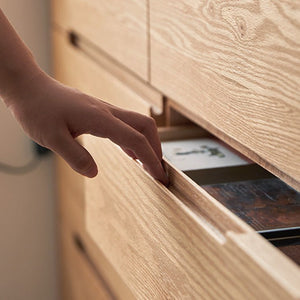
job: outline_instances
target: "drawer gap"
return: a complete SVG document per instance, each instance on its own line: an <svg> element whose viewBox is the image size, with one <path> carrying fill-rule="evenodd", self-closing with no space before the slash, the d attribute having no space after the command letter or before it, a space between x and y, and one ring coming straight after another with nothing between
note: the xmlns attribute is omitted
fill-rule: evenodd
<svg viewBox="0 0 300 300"><path fill-rule="evenodd" d="M73 30L65 31L65 35L70 45L71 45L77 50L81 52L81 54L86 56L101 67L104 68L117 78L124 83L147 101L152 104L157 115L162 114L163 110L163 97L161 93L151 86L145 81L125 66L121 64L108 54L101 49L91 41L77 32Z"/></svg>
<svg viewBox="0 0 300 300"><path fill-rule="evenodd" d="M281 238L285 238L285 243L272 243L292 258L295 262L300 263L300 239L298 234L292 239L284 237L290 227L299 232L300 228L300 193L263 168L247 158L228 145L218 139L201 127L194 125L177 126L158 128L165 159L165 165L170 177L170 190L193 211L199 211L199 215L209 219L213 211L206 200L207 198L203 192L208 193L212 198L225 207L249 225L264 237L271 242L267 237L280 232ZM189 170L185 169L184 160L187 160L186 165L191 166L188 162L190 154L196 160L198 155L207 155L207 161L211 153L216 156L216 160L223 155L224 159L231 154L241 160L241 164L233 160L226 166L216 166ZM210 221L218 228L223 227L214 220L219 218ZM201 149L201 140L209 144ZM196 166L197 161L191 161ZM230 153L225 153L223 149ZM268 235L263 234L267 231Z"/></svg>
<svg viewBox="0 0 300 300"><path fill-rule="evenodd" d="M75 231L72 235L72 239L73 243L76 248L80 253L88 264L95 275L105 288L107 292L112 300L117 299L113 292L111 288L98 270L96 266L90 256L82 239L80 235L76 232Z"/></svg>
<svg viewBox="0 0 300 300"><path fill-rule="evenodd" d="M207 120L204 114L200 117L198 114L196 117L193 111L194 109L190 107L188 108L184 105L176 102L166 96L165 101L165 109L164 113L166 117L166 126L175 126L189 124L195 124L196 126L200 126L214 135L262 167L295 189L299 191L300 187L298 180L284 172L277 166L269 162L269 158L273 158L274 153L271 151L282 152L282 148L280 150L278 145L278 151L274 149L263 156L259 154L267 151L268 142L270 137L266 137L266 142L264 146L261 145L261 148L266 147L265 149L258 149L257 153L245 145L245 143L241 143L233 136L226 134L224 130L220 127L215 126ZM232 120L230 119L222 121L231 125ZM211 110L216 109L211 103ZM281 146L285 149L285 144Z"/></svg>

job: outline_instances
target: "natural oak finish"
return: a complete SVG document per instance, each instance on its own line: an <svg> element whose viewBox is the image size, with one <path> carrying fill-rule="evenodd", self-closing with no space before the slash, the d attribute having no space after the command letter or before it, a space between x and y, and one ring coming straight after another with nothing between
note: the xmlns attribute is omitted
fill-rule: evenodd
<svg viewBox="0 0 300 300"><path fill-rule="evenodd" d="M99 64L97 64L89 57L85 53L74 47L68 42L67 36L58 31L54 31L52 34L53 46L53 54L55 61L54 71L56 79L61 80L66 84L76 88L88 94L120 107L146 114L150 114L151 104L145 101L143 97L131 89L123 82Z"/></svg>
<svg viewBox="0 0 300 300"><path fill-rule="evenodd" d="M75 38L75 46L87 56L92 59L95 64L100 64L101 68L103 68L108 71L133 90L145 99L146 101L151 103L156 113L162 113L163 109L163 95L156 90L147 83L136 76L114 61L99 48L80 35L76 33L71 33L58 26L55 26L56 30L61 32L65 37L70 39L71 34L73 34L73 38Z"/></svg>
<svg viewBox="0 0 300 300"><path fill-rule="evenodd" d="M181 114L199 124L295 187L299 188L299 84L299 4L292 1L199 1L135 0L115 1L53 0L53 21L56 25L53 33L55 70L56 78L87 93L116 105L150 115L153 105L160 114L163 107L161 90L168 98L160 122L164 124L180 124L185 121ZM83 179L58 158L59 200L58 205L61 234L62 281L64 294L86 299L102 299L102 295L116 299L300 299L298 267L187 177L165 161L165 166L172 182L168 189L152 179L142 168L108 140L85 136L84 142L98 163L99 175L94 179ZM161 139L183 138L186 134L207 135L204 130L184 128L160 129ZM79 236L85 248L84 253L74 246L73 235ZM74 31L78 39L75 46L68 41L68 31ZM147 14L150 22L147 30Z"/></svg>
<svg viewBox="0 0 300 300"><path fill-rule="evenodd" d="M88 136L83 137L84 144L98 162L100 177L85 181L86 221L87 230L96 243L136 298L141 299L222 299L296 299L300 297L299 283L300 275L298 267L244 223L183 174L171 166L167 166L172 185L168 189L157 182L109 140L103 140Z"/></svg>
<svg viewBox="0 0 300 300"><path fill-rule="evenodd" d="M148 80L148 44L147 40L148 34L147 29L146 0L122 0L124 1L112 0L108 1L104 0L52 0L52 18L53 22L58 24L68 30L75 30L84 36L112 57L129 69L133 71L145 80Z"/></svg>
<svg viewBox="0 0 300 300"><path fill-rule="evenodd" d="M150 0L150 22L151 84L157 88L176 103L179 110L238 150L294 187L300 190L300 38L300 1L267 1L263 0L253 1L228 1L224 0L208 1L185 0L181 1L157 0Z"/></svg>
<svg viewBox="0 0 300 300"><path fill-rule="evenodd" d="M57 172L58 194L58 200L57 204L60 238L60 254L61 278L62 296L74 293L73 287L75 278L70 275L70 271L65 270L70 268L69 264L76 264L73 258L69 258L70 254L65 245L65 243L62 239L68 238L70 240L75 234L80 237L86 249L86 253L97 272L86 266L87 265L86 258L81 258L82 263L90 277L98 277L90 280L99 282L99 285L106 289L108 294L114 299L133 299L133 296L127 286L126 286L107 260L107 259L85 230L85 209L84 196L83 177L74 171L58 156L56 160ZM94 290L94 285L90 286L86 283L85 289ZM92 299L94 300L102 300L100 296ZM103 277L98 279L100 273ZM68 240L68 244L72 243ZM84 288L81 289L83 293Z"/></svg>
<svg viewBox="0 0 300 300"><path fill-rule="evenodd" d="M67 37L56 31L52 34L53 40L54 72L55 78L63 83L77 88L83 91L106 100L122 107L132 107L133 110L148 114L150 113L150 105L111 74L97 65L88 57L68 44ZM57 162L58 202L59 222L60 227L67 227L70 233L79 235L84 243L90 258L99 272L98 273L102 275L113 294L115 299L133 299L131 292L111 266L106 258L86 232L84 221L85 213L83 177L71 169L62 159L58 157ZM65 270L70 262L67 251L61 249L62 285L64 295L74 293L73 288L73 280L78 280L72 274L64 275ZM86 286L81 290L88 289L94 290L92 286ZM60 243L61 247L65 247L61 241ZM99 297L94 300L103 298ZM117 94L118 97L113 96Z"/></svg>
<svg viewBox="0 0 300 300"><path fill-rule="evenodd" d="M88 300L113 300L102 281L97 278L93 269L86 258L76 247L72 239L72 234L67 227L61 226L60 229L60 242L61 256L64 258L61 264L62 290L62 300L81 300L83 299Z"/></svg>

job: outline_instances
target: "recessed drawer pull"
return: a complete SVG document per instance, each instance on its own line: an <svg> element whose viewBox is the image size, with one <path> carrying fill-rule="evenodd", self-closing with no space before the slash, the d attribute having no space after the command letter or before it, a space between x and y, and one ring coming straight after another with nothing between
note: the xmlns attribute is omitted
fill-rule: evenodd
<svg viewBox="0 0 300 300"><path fill-rule="evenodd" d="M80 237L79 235L75 233L74 235L73 233L72 239L73 237L73 241L77 249L81 252L85 254L86 254L86 250L81 238Z"/></svg>
<svg viewBox="0 0 300 300"><path fill-rule="evenodd" d="M77 34L73 31L69 31L68 33L68 37L70 44L76 47L80 46L79 45L79 38Z"/></svg>
<svg viewBox="0 0 300 300"><path fill-rule="evenodd" d="M116 299L116 298L111 288L107 282L103 277L92 260L81 238L78 233L73 233L72 238L75 246L85 259L94 273L105 288L106 290L109 294L112 300Z"/></svg>
<svg viewBox="0 0 300 300"><path fill-rule="evenodd" d="M153 115L159 118L162 114L164 102L162 94L122 65L111 56L100 48L91 40L74 30L68 30L56 40L61 40L69 50L67 57L63 60L63 64L68 64L76 65L82 72L86 69L89 83L92 87L95 81L97 82L96 86L100 89L95 91L89 91L89 93L95 94L100 98L104 99L109 102L113 99L117 101L113 104L130 110L139 111L141 105L149 107L149 112L153 109ZM116 89L118 89L120 85L124 85L130 94L136 94L136 96L131 96L131 98L139 98L139 103L128 101L122 97L115 99L115 96L106 95L104 87L106 85L101 78L98 79L99 74L95 74L95 67L99 68L96 73L110 73L110 76L115 78L109 82L114 85L118 81ZM85 76L79 72L78 78L80 78L80 85L73 83L77 88L84 90L86 87L85 82L81 88L82 80ZM85 62L78 66L78 61L82 60ZM72 74L68 76L73 76Z"/></svg>
<svg viewBox="0 0 300 300"><path fill-rule="evenodd" d="M147 4L147 0L135 1L131 1L79 0L52 0L52 22L64 30L72 29L85 37L122 64L142 78L146 80L148 76L147 41L147 13L146 15Z"/></svg>

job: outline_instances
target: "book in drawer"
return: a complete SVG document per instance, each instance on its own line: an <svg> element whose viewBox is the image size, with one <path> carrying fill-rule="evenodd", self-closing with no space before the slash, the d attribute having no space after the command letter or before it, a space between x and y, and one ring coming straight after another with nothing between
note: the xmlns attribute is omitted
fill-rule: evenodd
<svg viewBox="0 0 300 300"><path fill-rule="evenodd" d="M188 0L184 1L150 0L151 83L174 101L182 112L186 113L198 123L205 127L294 187L300 190L300 46L300 8L299 3L286 1L250 1L241 3L241 1L198 1Z"/></svg>

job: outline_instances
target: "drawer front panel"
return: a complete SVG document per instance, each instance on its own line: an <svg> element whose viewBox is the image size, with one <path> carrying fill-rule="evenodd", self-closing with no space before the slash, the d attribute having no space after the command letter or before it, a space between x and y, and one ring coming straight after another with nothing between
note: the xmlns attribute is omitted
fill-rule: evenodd
<svg viewBox="0 0 300 300"><path fill-rule="evenodd" d="M127 109L139 112L145 114L149 114L150 108L151 105L144 100L141 96L136 93L125 84L113 75L91 59L78 49L72 46L68 41L67 36L63 33L56 31L54 31L52 35L53 45L53 54L55 63L54 68L55 78L67 85L77 88L86 93L94 96L112 104Z"/></svg>
<svg viewBox="0 0 300 300"><path fill-rule="evenodd" d="M244 224L216 204L215 211L206 217L205 212L210 204L209 196L194 190L185 184L183 179L180 183L185 192L190 191L199 201L198 209L187 199L183 202L167 189L150 177L137 163L130 159L117 147L108 140L95 139L91 136L84 136L84 144L99 164L99 176L93 179L85 179L86 225L87 231L137 299L199 299L200 295L204 299L295 299L300 291L295 288L299 272L296 266ZM289 283L287 287L283 284L287 279ZM278 279L274 274L281 274Z"/></svg>
<svg viewBox="0 0 300 300"><path fill-rule="evenodd" d="M84 299L89 300L109 300L113 299L103 282L95 275L95 272L84 255L76 246L73 240L72 232L66 227L62 226L60 229L60 239L61 243L60 252L62 264L61 265L62 289L62 298L65 300L80 300Z"/></svg>
<svg viewBox="0 0 300 300"><path fill-rule="evenodd" d="M52 0L52 18L55 23L68 30L74 30L78 32L100 48L106 53L111 56L147 81L148 75L147 67L148 65L147 51L146 8L146 0L122 0L124 1L112 0L108 1L102 0Z"/></svg>
<svg viewBox="0 0 300 300"><path fill-rule="evenodd" d="M284 1L228 1L188 1L150 0L151 72L151 83L176 102L179 108L200 124L209 129L248 156L299 190L300 186L300 67L300 28L298 20L300 19L300 8L299 3Z"/></svg>
<svg viewBox="0 0 300 300"><path fill-rule="evenodd" d="M75 285L80 274L74 274L71 270L73 265L77 264L75 255L79 256L77 249L69 249L74 247L74 242L73 238L75 235L80 237L85 249L85 257L80 258L80 264L86 271L88 277L94 277L96 272L97 279L91 280L99 282L99 273L102 280L97 284L104 286L108 294L114 299L133 299L133 295L112 267L103 254L95 244L85 229L85 213L84 194L83 177L71 169L61 158L57 157L56 165L57 167L58 201L57 206L59 218L60 252L61 279L62 291L63 295L68 299L73 300L71 297L77 289ZM79 296L83 293L90 295L95 289L84 281L85 285L81 285ZM94 300L103 298L89 298ZM87 299L85 298L73 298L76 299ZM93 266L93 270L91 270L91 263ZM87 267L87 257L89 264ZM72 251L73 255L68 252Z"/></svg>

